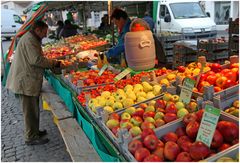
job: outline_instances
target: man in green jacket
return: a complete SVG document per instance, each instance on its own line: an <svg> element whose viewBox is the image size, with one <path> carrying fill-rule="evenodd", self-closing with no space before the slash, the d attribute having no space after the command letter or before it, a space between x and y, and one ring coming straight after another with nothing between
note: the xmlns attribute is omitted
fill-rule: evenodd
<svg viewBox="0 0 240 163"><path fill-rule="evenodd" d="M36 21L33 25L31 30L22 36L22 37L18 43L11 66L7 80L6 87L14 93L18 95L20 100L20 104L23 110L24 119L25 127L25 143L28 145L36 145L48 143L49 139L42 137L47 134L46 130L40 131L39 128L39 99L40 93L42 86L44 69L47 68L61 67L61 62L53 60L50 60L44 57L41 46L41 42L44 37L46 37L48 28L47 24L42 21Z"/></svg>

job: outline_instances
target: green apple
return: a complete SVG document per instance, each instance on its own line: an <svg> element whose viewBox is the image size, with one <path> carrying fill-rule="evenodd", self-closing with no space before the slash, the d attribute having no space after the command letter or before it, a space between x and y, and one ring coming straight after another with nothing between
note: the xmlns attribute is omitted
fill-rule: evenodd
<svg viewBox="0 0 240 163"><path fill-rule="evenodd" d="M132 92L128 93L127 94L127 98L129 98L135 101L137 97L136 96L134 92L130 93Z"/></svg>
<svg viewBox="0 0 240 163"><path fill-rule="evenodd" d="M140 128L141 127L135 126L133 126L129 131L130 134L134 137L140 135L142 132Z"/></svg>
<svg viewBox="0 0 240 163"><path fill-rule="evenodd" d="M127 84L124 88L124 91L127 92L127 90L132 90L133 92L133 86L128 84L128 86Z"/></svg>
<svg viewBox="0 0 240 163"><path fill-rule="evenodd" d="M142 82L143 90L144 92L148 92L153 90L153 87L147 82Z"/></svg>
<svg viewBox="0 0 240 163"><path fill-rule="evenodd" d="M111 95L107 97L106 96L106 100L115 100L115 97Z"/></svg>
<svg viewBox="0 0 240 163"><path fill-rule="evenodd" d="M118 110L123 108L123 106L121 102L115 102L112 106L114 110Z"/></svg>
<svg viewBox="0 0 240 163"><path fill-rule="evenodd" d="M187 109L183 108L181 108L181 109L177 111L177 117L179 118L183 117L187 114L189 113Z"/></svg>
<svg viewBox="0 0 240 163"><path fill-rule="evenodd" d="M146 100L147 99L143 97L141 96L137 98L137 101L138 103Z"/></svg>
<svg viewBox="0 0 240 163"><path fill-rule="evenodd" d="M170 93L165 93L163 97L163 100L168 102L169 101L171 100L172 96Z"/></svg>
<svg viewBox="0 0 240 163"><path fill-rule="evenodd" d="M163 119L164 115L164 113L162 112L157 112L154 117L155 120L159 119Z"/></svg>
<svg viewBox="0 0 240 163"><path fill-rule="evenodd" d="M114 102L115 104L115 99L109 99L111 100L106 100L106 106L113 106Z"/></svg>
<svg viewBox="0 0 240 163"><path fill-rule="evenodd" d="M161 91L161 86L159 85L154 85L153 88L153 92L155 96L160 95Z"/></svg>
<svg viewBox="0 0 240 163"><path fill-rule="evenodd" d="M136 108L135 107L129 107L124 111L130 114L131 116L134 112L135 114Z"/></svg>
<svg viewBox="0 0 240 163"><path fill-rule="evenodd" d="M131 122L127 121L122 123L120 121L120 128L125 128L129 129L133 127L133 124Z"/></svg>
<svg viewBox="0 0 240 163"><path fill-rule="evenodd" d="M154 118L150 117L146 117L144 120L144 121L154 123L155 122Z"/></svg>
<svg viewBox="0 0 240 163"><path fill-rule="evenodd" d="M156 96L154 94L151 90L151 92L148 92L146 96L147 99L150 99Z"/></svg>
<svg viewBox="0 0 240 163"><path fill-rule="evenodd" d="M131 99L129 98L125 98L127 99L124 99L122 103L124 108L132 106L134 103L135 102Z"/></svg>
<svg viewBox="0 0 240 163"><path fill-rule="evenodd" d="M179 101L178 101L175 106L176 106L177 110L181 110L180 109L185 107L184 103L183 103Z"/></svg>
<svg viewBox="0 0 240 163"><path fill-rule="evenodd" d="M116 93L120 94L125 95L125 93L123 89L117 89Z"/></svg>
<svg viewBox="0 0 240 163"><path fill-rule="evenodd" d="M133 90L135 93L138 92L142 92L143 90L143 86L140 84L135 84L133 88Z"/></svg>
<svg viewBox="0 0 240 163"><path fill-rule="evenodd" d="M173 101L175 103L179 101L179 96L177 95L172 95L171 101Z"/></svg>
<svg viewBox="0 0 240 163"><path fill-rule="evenodd" d="M131 123L135 126L140 126L143 121L140 116L133 116L130 120Z"/></svg>
<svg viewBox="0 0 240 163"><path fill-rule="evenodd" d="M99 105L103 107L106 106L106 101L104 97L103 99L98 101Z"/></svg>
<svg viewBox="0 0 240 163"><path fill-rule="evenodd" d="M96 99L90 99L88 102L88 105L91 109L94 105L98 104L98 100Z"/></svg>
<svg viewBox="0 0 240 163"><path fill-rule="evenodd" d="M235 162L232 158L228 157L223 157L219 158L216 162Z"/></svg>
<svg viewBox="0 0 240 163"><path fill-rule="evenodd" d="M123 102L124 100L125 98L126 100L126 96L122 94L118 94L115 98L116 101L119 102Z"/></svg>
<svg viewBox="0 0 240 163"><path fill-rule="evenodd" d="M98 112L95 110L99 107L101 107L98 103L94 105L93 104L92 108L91 108L94 113Z"/></svg>
<svg viewBox="0 0 240 163"><path fill-rule="evenodd" d="M101 94L102 97L106 98L112 95L111 94L109 91L103 91Z"/></svg>
<svg viewBox="0 0 240 163"><path fill-rule="evenodd" d="M105 106L103 109L109 113L112 113L114 111L112 107L108 106Z"/></svg>
<svg viewBox="0 0 240 163"><path fill-rule="evenodd" d="M130 120L131 119L131 115L129 113L125 112L121 114L121 120L127 119Z"/></svg>
<svg viewBox="0 0 240 163"><path fill-rule="evenodd" d="M196 112L198 107L196 102L191 101L189 104L188 103L186 107L190 113L195 112Z"/></svg>
<svg viewBox="0 0 240 163"><path fill-rule="evenodd" d="M137 98L141 96L142 97L146 98L147 94L144 92L137 92L136 94Z"/></svg>
<svg viewBox="0 0 240 163"><path fill-rule="evenodd" d="M145 112L151 111L155 112L155 107L153 106L147 106L145 110Z"/></svg>
<svg viewBox="0 0 240 163"><path fill-rule="evenodd" d="M110 129L114 128L115 127L119 126L119 121L115 119L111 119L106 122L106 126Z"/></svg>
<svg viewBox="0 0 240 163"><path fill-rule="evenodd" d="M156 101L155 100L151 100L153 101L150 101L148 105L151 106L155 106Z"/></svg>

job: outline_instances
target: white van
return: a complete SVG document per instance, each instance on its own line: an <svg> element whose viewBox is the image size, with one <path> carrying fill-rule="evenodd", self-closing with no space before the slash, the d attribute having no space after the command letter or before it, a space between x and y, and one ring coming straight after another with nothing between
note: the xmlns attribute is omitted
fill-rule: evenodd
<svg viewBox="0 0 240 163"><path fill-rule="evenodd" d="M195 0L190 1L184 0L186 1L178 0L160 0L158 3L157 18L156 27L157 33L164 32L174 32L181 33L187 38L196 38L211 37L215 37L217 33L216 26L215 22L212 20L210 18L205 12L198 1L193 1Z"/></svg>
<svg viewBox="0 0 240 163"><path fill-rule="evenodd" d="M22 26L23 22L20 16L13 10L5 9L1 9L1 36L7 38L5 39L9 39L13 36L15 36L15 35L20 28Z"/></svg>

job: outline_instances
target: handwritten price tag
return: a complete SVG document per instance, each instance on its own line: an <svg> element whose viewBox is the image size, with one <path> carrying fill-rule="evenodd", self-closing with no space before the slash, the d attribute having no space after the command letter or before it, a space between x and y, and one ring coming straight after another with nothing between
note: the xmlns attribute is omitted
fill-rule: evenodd
<svg viewBox="0 0 240 163"><path fill-rule="evenodd" d="M129 68L127 68L119 74L114 78L115 83L116 82L122 79L123 78L133 70Z"/></svg>
<svg viewBox="0 0 240 163"><path fill-rule="evenodd" d="M184 103L188 104L190 102L192 94L192 91L194 87L195 81L189 78L185 78L182 89L180 95L180 101L182 101Z"/></svg>
<svg viewBox="0 0 240 163"><path fill-rule="evenodd" d="M98 74L100 76L101 76L103 72L107 69L108 65L106 63L101 69Z"/></svg>
<svg viewBox="0 0 240 163"><path fill-rule="evenodd" d="M210 147L211 145L212 140L216 127L220 114L220 109L218 109L210 105L207 105L206 104L205 109L201 122L198 133L196 140L196 141L200 141L204 143L208 146Z"/></svg>

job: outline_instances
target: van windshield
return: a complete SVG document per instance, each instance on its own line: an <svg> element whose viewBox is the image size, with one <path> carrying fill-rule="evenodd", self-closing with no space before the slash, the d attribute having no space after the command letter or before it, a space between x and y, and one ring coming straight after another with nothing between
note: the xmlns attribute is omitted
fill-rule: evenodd
<svg viewBox="0 0 240 163"><path fill-rule="evenodd" d="M194 2L188 2L190 3L186 2L188 3L174 3L170 4L170 7L172 11L175 18L175 19L179 19L194 18L202 18L207 17L206 13L203 10L199 4L200 3Z"/></svg>

